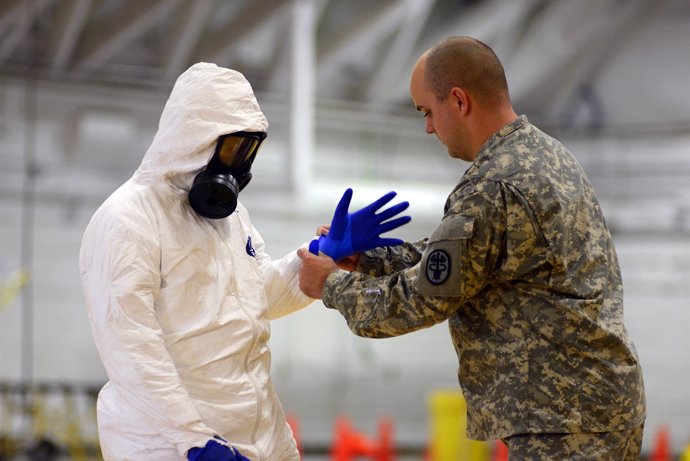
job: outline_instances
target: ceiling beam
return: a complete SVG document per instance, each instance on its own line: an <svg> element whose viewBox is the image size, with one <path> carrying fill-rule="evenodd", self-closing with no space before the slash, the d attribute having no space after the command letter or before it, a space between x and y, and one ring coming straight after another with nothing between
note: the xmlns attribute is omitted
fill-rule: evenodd
<svg viewBox="0 0 690 461"><path fill-rule="evenodd" d="M10 2L7 7L3 16L4 27L11 29L0 43L0 61L5 61L25 39L29 33L32 25L36 19L46 8L52 4L54 0L26 0L18 5L14 2Z"/></svg>
<svg viewBox="0 0 690 461"><path fill-rule="evenodd" d="M79 71L92 71L99 68L108 60L131 44L138 38L147 32L180 4L181 0L138 0L128 2L121 6L114 15L99 23L89 27L81 41L84 45L77 50L77 60L75 68Z"/></svg>
<svg viewBox="0 0 690 461"><path fill-rule="evenodd" d="M398 81L405 72L412 51L419 38L433 8L437 0L407 0L406 13L390 47L381 60L381 64L377 68L370 79L368 88L365 93L366 100L378 102L388 100L393 87L392 82Z"/></svg>
<svg viewBox="0 0 690 461"><path fill-rule="evenodd" d="M652 17L651 10L656 7L655 3L644 0L633 0L623 3L613 0L582 0L576 4L567 2L552 2L543 12L538 23L532 24L515 52L506 62L512 99L525 111L536 110L543 107L562 108L567 98L571 98L575 90L579 85L593 81L606 63L619 47L623 45L629 34L639 30L640 23Z"/></svg>
<svg viewBox="0 0 690 461"><path fill-rule="evenodd" d="M351 28L342 36L337 39L335 43L319 55L317 61L317 75L319 84L325 84L332 79L342 69L343 63L354 57L361 56L365 50L370 50L378 46L380 42L393 33L404 21L409 3L405 0L396 0L392 5L388 3L378 4L378 8L363 15L363 20L356 26Z"/></svg>
<svg viewBox="0 0 690 461"><path fill-rule="evenodd" d="M18 22L22 13L26 8L26 2L21 0L3 0L0 4L0 34L7 29Z"/></svg>
<svg viewBox="0 0 690 461"><path fill-rule="evenodd" d="M213 10L214 4L214 0L195 0L197 1L184 3L177 13L177 17L173 29L170 34L169 44L166 52L163 58L163 65L165 69L165 80L171 80L177 77L187 66L190 62L195 49L200 41Z"/></svg>
<svg viewBox="0 0 690 461"><path fill-rule="evenodd" d="M492 42L503 31L510 28L512 23L521 15L526 3L531 3L535 0L512 0L508 3L504 0L485 0L470 6L465 6L454 14L448 15L448 21L437 24L434 29L419 37L406 58L401 56L402 64L399 68L411 70L414 64L423 53L443 39L452 36L462 35L474 37L488 43ZM402 74L400 78L389 81L386 103L401 103L409 99L409 75Z"/></svg>
<svg viewBox="0 0 690 461"><path fill-rule="evenodd" d="M272 76L265 91L275 93L282 93L288 90L288 86L291 82L284 70L291 68L291 63L294 58L290 42L294 37L294 35L290 35L291 40L282 40L277 38L273 56L268 65L267 73ZM299 9L293 5L293 10L291 15L281 15L276 22L275 28L277 37L284 37L294 33L293 27L296 21L295 14L298 14ZM313 25L317 29L329 0L314 0L312 16ZM301 0L290 0L294 2Z"/></svg>
<svg viewBox="0 0 690 461"><path fill-rule="evenodd" d="M284 0L251 0L246 2L232 18L229 23L224 25L209 33L203 38L196 52L197 60L207 60L219 64L227 64L237 49L237 44L249 34L276 14L282 14L284 10L291 3Z"/></svg>
<svg viewBox="0 0 690 461"><path fill-rule="evenodd" d="M52 58L51 69L53 73L65 70L75 50L81 33L85 25L94 0L63 0L56 5L58 9L55 19L55 25L53 29L49 43L49 54Z"/></svg>

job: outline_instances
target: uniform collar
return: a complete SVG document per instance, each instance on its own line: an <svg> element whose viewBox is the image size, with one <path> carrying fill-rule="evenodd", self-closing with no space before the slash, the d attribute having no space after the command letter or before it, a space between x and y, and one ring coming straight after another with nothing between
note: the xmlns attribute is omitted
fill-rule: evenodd
<svg viewBox="0 0 690 461"><path fill-rule="evenodd" d="M472 167L477 167L486 161L490 158L495 147L511 134L529 123L527 118L525 115L521 115L511 122L503 126L486 141L480 149L473 163Z"/></svg>
<svg viewBox="0 0 690 461"><path fill-rule="evenodd" d="M511 122L503 126L486 141L480 149L474 161L465 172L461 181L453 190L449 196L444 208L444 214L448 212L451 204L451 199L456 192L461 188L464 182L469 180L477 174L481 166L492 158L495 147L501 143L504 139L516 131L520 129L529 123L526 116L522 115Z"/></svg>

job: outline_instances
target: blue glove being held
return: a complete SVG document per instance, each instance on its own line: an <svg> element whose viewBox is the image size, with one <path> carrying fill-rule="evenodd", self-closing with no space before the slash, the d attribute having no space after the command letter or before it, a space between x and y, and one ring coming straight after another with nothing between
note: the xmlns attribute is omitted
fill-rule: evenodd
<svg viewBox="0 0 690 461"><path fill-rule="evenodd" d="M396 196L396 192L391 191L365 207L353 213L347 213L352 197L352 189L348 188L343 195L336 208L328 234L312 241L309 246L310 252L317 254L322 252L337 261L351 255L363 252L381 246L391 246L403 244L403 240L392 238L380 238L381 234L397 228L411 221L411 216L404 216L389 220L409 207L409 203L405 201L395 205L376 215L377 211L390 201Z"/></svg>
<svg viewBox="0 0 690 461"><path fill-rule="evenodd" d="M203 448L194 447L188 450L187 455L188 461L251 461L241 454L236 448L227 446L217 442L214 440L209 440Z"/></svg>

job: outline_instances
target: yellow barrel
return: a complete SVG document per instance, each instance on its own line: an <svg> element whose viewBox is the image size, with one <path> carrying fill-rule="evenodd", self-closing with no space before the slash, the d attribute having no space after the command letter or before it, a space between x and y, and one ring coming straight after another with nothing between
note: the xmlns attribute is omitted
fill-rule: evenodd
<svg viewBox="0 0 690 461"><path fill-rule="evenodd" d="M490 453L489 447L485 442L469 440L466 434L466 403L460 391L446 390L440 390L432 393L429 398L429 405L431 417L430 426L431 431L430 452L430 461L487 461Z"/></svg>

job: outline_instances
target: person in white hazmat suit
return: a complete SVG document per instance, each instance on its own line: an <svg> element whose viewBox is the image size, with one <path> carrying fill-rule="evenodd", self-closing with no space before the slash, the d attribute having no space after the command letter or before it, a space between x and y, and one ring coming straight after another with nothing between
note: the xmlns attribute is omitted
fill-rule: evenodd
<svg viewBox="0 0 690 461"><path fill-rule="evenodd" d="M312 301L298 290L297 278L299 263L294 253L274 262L264 252L264 243L241 203L227 219L206 219L192 209L187 196L196 174L207 166L221 136L239 132L266 133L268 124L255 99L252 88L241 73L200 62L179 77L163 110L157 134L133 177L112 194L94 215L84 235L80 257L82 282L94 338L109 379L98 398L98 419L100 444L106 460L185 460L190 447L203 447L216 436L222 437L242 454L255 460L299 460L295 441L270 381L269 320L300 309Z"/></svg>
<svg viewBox="0 0 690 461"><path fill-rule="evenodd" d="M97 209L84 234L80 255L80 272L93 336L109 380L99 393L97 407L98 431L105 461L156 461L299 460L298 449L270 379L269 321L303 308L313 300L298 290L300 260L294 252L274 261L264 251L265 244L236 196L251 178L250 166L269 127L248 82L241 73L206 63L195 64L179 77L162 112L158 132L135 173ZM382 227L379 223L407 207L404 203L391 208L381 219L373 219L375 210L393 197L386 197L367 208L349 215L340 203L340 225L348 227L344 239L342 227L329 238L338 258L363 249L349 233L376 234L363 245L397 244L403 241L378 238L378 234L404 224L409 218Z"/></svg>

